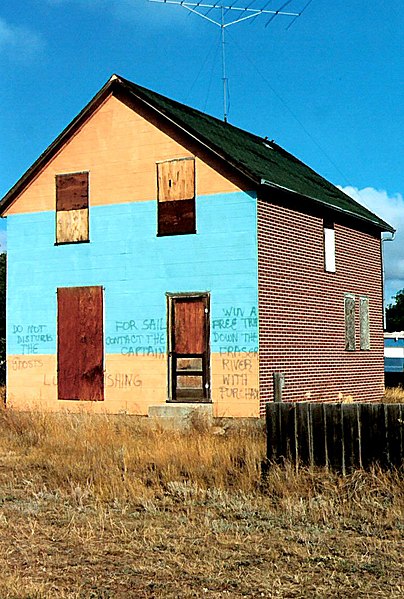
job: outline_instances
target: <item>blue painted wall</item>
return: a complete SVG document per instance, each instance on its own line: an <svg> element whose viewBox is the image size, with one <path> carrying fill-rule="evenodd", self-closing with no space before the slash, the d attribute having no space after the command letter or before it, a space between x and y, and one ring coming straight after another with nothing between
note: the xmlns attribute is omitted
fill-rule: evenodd
<svg viewBox="0 0 404 599"><path fill-rule="evenodd" d="M56 354L56 288L67 286L100 285L105 286L105 353L164 353L166 349L166 292L211 291L211 352L232 351L258 351L257 293L257 247L256 202L254 193L237 192L197 198L197 235L156 237L156 201L126 203L90 208L90 243L55 246L55 212L45 212L7 216L8 240L8 354Z"/></svg>

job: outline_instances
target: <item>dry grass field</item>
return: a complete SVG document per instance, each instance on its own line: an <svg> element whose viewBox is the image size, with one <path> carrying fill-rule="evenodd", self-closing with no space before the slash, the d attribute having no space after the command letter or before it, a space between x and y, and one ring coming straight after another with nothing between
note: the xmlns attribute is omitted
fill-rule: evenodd
<svg viewBox="0 0 404 599"><path fill-rule="evenodd" d="M272 468L263 481L260 467L266 450L263 427L212 429L196 418L189 431L165 431L139 418L58 414L18 413L9 409L0 411L0 598L200 598L308 598L404 597L403 543L404 525L404 496L400 472L360 471L345 477L322 470L295 470L289 466Z"/></svg>
<svg viewBox="0 0 404 599"><path fill-rule="evenodd" d="M404 390L402 386L397 386L399 387L387 387L383 398L383 402L388 403L404 403Z"/></svg>

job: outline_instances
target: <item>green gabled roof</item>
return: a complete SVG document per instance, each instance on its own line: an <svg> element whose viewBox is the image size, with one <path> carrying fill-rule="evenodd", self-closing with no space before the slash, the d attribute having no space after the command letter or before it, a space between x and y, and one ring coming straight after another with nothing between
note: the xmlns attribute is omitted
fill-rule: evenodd
<svg viewBox="0 0 404 599"><path fill-rule="evenodd" d="M266 185L293 193L302 204L308 198L325 206L369 223L383 231L395 232L391 226L355 201L303 163L273 142L250 133L223 121L135 84L117 75L113 75L99 92L25 173L0 202L1 215L52 157L86 121L111 92L128 99L135 98L145 104L222 158L239 172L251 180L255 186Z"/></svg>
<svg viewBox="0 0 404 599"><path fill-rule="evenodd" d="M391 226L354 200L274 142L260 137L147 89L119 77L123 84L128 90L148 103L220 155L257 184L264 184L276 187L302 196L302 203L305 197L321 203L332 209L343 212L370 223L383 230L394 232Z"/></svg>

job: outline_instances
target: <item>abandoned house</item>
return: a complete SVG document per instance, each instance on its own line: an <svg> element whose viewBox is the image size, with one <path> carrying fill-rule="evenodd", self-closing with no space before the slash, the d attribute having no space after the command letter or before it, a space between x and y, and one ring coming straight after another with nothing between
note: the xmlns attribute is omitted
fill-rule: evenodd
<svg viewBox="0 0 404 599"><path fill-rule="evenodd" d="M119 413L147 414L156 407L203 404L216 416L251 417L263 414L265 403L273 400L274 381L284 382L282 400L379 400L384 388L381 232L394 229L273 142L249 133L114 75L2 199L1 214L7 218L8 254L8 292L7 341L8 363L7 402L14 406Z"/></svg>

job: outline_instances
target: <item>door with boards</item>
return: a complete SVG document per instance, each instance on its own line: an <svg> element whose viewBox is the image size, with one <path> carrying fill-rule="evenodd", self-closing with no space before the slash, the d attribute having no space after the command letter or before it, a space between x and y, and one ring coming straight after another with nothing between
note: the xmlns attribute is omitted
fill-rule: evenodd
<svg viewBox="0 0 404 599"><path fill-rule="evenodd" d="M209 364L210 360L209 341L209 293L200 294L188 294L168 295L168 342L169 400L175 402L210 402Z"/></svg>
<svg viewBox="0 0 404 599"><path fill-rule="evenodd" d="M58 400L82 400L99 401L104 399L104 364L103 289L100 285L86 287L70 287L57 289L57 350Z"/></svg>

